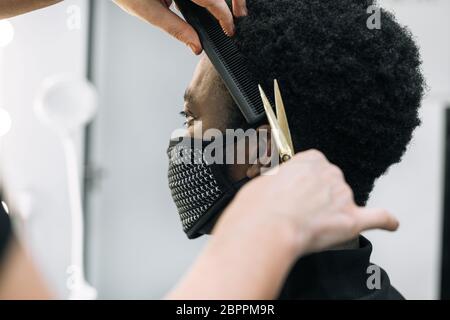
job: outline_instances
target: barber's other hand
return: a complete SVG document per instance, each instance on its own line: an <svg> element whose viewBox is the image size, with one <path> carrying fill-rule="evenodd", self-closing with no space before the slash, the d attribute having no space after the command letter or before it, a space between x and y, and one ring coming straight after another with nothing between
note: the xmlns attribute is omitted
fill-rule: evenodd
<svg viewBox="0 0 450 320"><path fill-rule="evenodd" d="M355 204L353 194L340 169L329 162L322 153L313 150L298 154L291 161L274 170L280 170L272 175L261 176L250 183L238 194L217 225L215 233L219 234L223 231L230 233L246 230L251 233L258 228L270 232L271 228L281 227L282 233L293 244L296 254L301 255L314 252L322 251L356 238L361 232L372 229L382 229L395 232L399 225L398 221L384 209L375 209L359 207Z"/></svg>
<svg viewBox="0 0 450 320"><path fill-rule="evenodd" d="M170 0L115 0L113 1L126 11L164 30L177 39L189 46L196 55L202 53L202 47L197 33L190 25L171 11L170 7L174 1ZM247 15L246 0L232 0L233 7L231 12L225 0L193 0L191 1L205 8L213 15L217 18L226 34L230 36L234 35L235 30L234 25L233 15L238 17Z"/></svg>

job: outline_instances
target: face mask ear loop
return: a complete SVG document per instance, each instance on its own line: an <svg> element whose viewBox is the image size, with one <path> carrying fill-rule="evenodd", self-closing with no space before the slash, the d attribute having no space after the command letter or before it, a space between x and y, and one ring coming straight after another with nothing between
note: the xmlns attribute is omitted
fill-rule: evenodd
<svg viewBox="0 0 450 320"><path fill-rule="evenodd" d="M215 174L218 176L220 175L220 182L225 190L230 190L236 193L246 184L252 179L246 177L240 180L235 182L230 180L227 170L228 166L226 163L227 158L226 152L229 145L236 145L240 141L239 137L231 135L223 134L223 141L225 142L224 146L223 155L224 159L223 160L224 165L212 164L212 168ZM230 139L231 136L234 139ZM235 138L239 138L236 140Z"/></svg>

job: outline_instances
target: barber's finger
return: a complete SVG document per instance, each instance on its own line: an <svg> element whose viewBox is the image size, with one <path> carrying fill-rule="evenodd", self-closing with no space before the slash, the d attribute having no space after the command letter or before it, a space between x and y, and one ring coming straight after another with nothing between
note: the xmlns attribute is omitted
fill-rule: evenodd
<svg viewBox="0 0 450 320"><path fill-rule="evenodd" d="M314 164L316 166L325 166L329 165L329 162L325 155L321 152L317 150L309 150L304 152L296 154L292 160L287 163L298 164L304 164L307 162Z"/></svg>
<svg viewBox="0 0 450 320"><path fill-rule="evenodd" d="M233 36L235 32L235 28L234 24L233 15L225 0L191 0L195 3L206 8L219 22L221 26L225 33L229 36Z"/></svg>
<svg viewBox="0 0 450 320"><path fill-rule="evenodd" d="M248 14L246 3L246 0L233 0L232 3L234 16L239 17L247 16Z"/></svg>
<svg viewBox="0 0 450 320"><path fill-rule="evenodd" d="M355 208L356 212L357 220L358 233L369 230L376 229L381 229L389 231L396 231L399 226L399 221L391 214L387 210L383 209L365 208Z"/></svg>
<svg viewBox="0 0 450 320"><path fill-rule="evenodd" d="M202 48L200 40L198 35L191 25L190 25L173 12L168 8L161 3L153 9L156 11L150 16L146 20L152 24L162 29L171 35L178 40L186 44L194 53L198 55L202 52Z"/></svg>

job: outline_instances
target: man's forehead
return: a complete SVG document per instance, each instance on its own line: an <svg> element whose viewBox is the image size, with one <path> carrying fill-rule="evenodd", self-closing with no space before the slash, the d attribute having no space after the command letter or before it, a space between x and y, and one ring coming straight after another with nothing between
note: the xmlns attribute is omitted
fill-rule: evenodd
<svg viewBox="0 0 450 320"><path fill-rule="evenodd" d="M193 88L189 87L185 90L184 97L184 101L187 102L191 102L195 99L193 99L192 89Z"/></svg>
<svg viewBox="0 0 450 320"><path fill-rule="evenodd" d="M192 81L192 86L199 86L206 83L210 82L210 81L218 78L219 76L217 72L211 63L208 58L202 57L196 67Z"/></svg>
<svg viewBox="0 0 450 320"><path fill-rule="evenodd" d="M184 95L185 101L189 102L195 100L201 96L213 94L217 94L217 82L221 80L217 72L209 60L205 55L200 61L197 66L195 70L194 75L191 82L189 86L186 90Z"/></svg>

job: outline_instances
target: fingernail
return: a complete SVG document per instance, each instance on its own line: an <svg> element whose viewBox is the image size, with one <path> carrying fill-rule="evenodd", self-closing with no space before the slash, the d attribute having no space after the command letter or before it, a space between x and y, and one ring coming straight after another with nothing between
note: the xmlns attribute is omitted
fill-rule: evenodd
<svg viewBox="0 0 450 320"><path fill-rule="evenodd" d="M198 50L196 46L193 44L188 44L188 45L192 51L193 53L197 55L198 54Z"/></svg>
<svg viewBox="0 0 450 320"><path fill-rule="evenodd" d="M222 27L223 32L229 37L232 35L229 31L228 33L228 30L224 27Z"/></svg>

